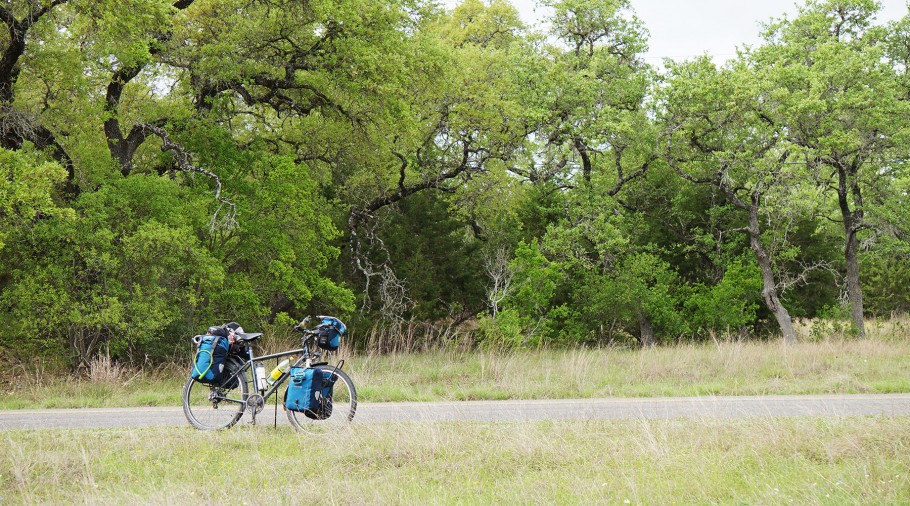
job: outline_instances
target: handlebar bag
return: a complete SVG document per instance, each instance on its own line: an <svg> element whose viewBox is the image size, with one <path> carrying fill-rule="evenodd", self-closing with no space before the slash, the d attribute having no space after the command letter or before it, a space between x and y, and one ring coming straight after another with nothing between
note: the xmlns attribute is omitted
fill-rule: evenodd
<svg viewBox="0 0 910 506"><path fill-rule="evenodd" d="M200 344L194 360L194 366L191 374L192 378L200 382L210 384L217 384L221 379L222 372L224 368L224 363L230 348L229 340L226 337L211 335L200 336Z"/></svg>
<svg viewBox="0 0 910 506"><path fill-rule="evenodd" d="M340 345L340 337L346 333L346 327L341 321L336 318L327 316L321 317L321 324L316 328L317 338L317 345L321 348L330 351L336 351Z"/></svg>
<svg viewBox="0 0 910 506"><path fill-rule="evenodd" d="M323 395L323 381L324 375L320 369L310 368L292 367L289 373L290 377L289 385L285 397L285 407L289 410L303 413L313 419L319 412Z"/></svg>

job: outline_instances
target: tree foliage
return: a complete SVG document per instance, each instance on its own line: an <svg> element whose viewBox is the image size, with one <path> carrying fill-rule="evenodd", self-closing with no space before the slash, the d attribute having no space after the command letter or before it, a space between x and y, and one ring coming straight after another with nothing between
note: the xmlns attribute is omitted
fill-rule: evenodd
<svg viewBox="0 0 910 506"><path fill-rule="evenodd" d="M658 343L716 335L779 332L793 340L790 318L849 313L860 334L864 316L906 311L907 199L909 17L889 24L875 24L876 2L808 0L795 17L769 21L762 42L721 66L704 57L652 67L642 60L649 36L628 0L546 0L553 14L545 34L527 28L507 0L465 0L450 11L425 0L260 1L232 0L14 0L0 9L0 174L0 344L13 352L60 354L74 367L86 366L99 352L134 361L164 359L185 349L185 337L220 319L239 320L249 329L316 311L351 317L358 346L370 325L395 330L410 322L466 324L481 343L531 347L551 343Z"/></svg>

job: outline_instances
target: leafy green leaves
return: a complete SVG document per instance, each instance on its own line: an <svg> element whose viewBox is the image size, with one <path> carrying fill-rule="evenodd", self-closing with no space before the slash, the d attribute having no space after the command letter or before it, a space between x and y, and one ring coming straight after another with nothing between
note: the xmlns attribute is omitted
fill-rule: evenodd
<svg viewBox="0 0 910 506"><path fill-rule="evenodd" d="M59 206L53 199L55 188L66 178L66 171L57 163L43 161L27 154L10 151L0 148L0 250L3 250L5 237L17 229L32 226L40 220L52 217L66 219L72 217L72 211Z"/></svg>
<svg viewBox="0 0 910 506"><path fill-rule="evenodd" d="M795 17L768 24L763 42L722 67L705 58L668 64L662 76L642 60L648 34L627 0L547 0L554 15L546 34L529 31L509 2L466 0L449 12L423 0L114 1L14 2L16 20L33 7L48 7L26 33L13 61L0 110L0 141L14 151L0 151L0 313L15 324L1 330L0 343L23 337L35 349L68 347L76 364L102 349L121 357L164 356L185 336L218 318L236 319L248 326L309 312L352 311L359 300L364 320L462 322L490 305L479 326L489 343L535 345L547 342L656 342L762 325L777 302L755 305L762 293L780 291L786 304L809 316L838 301L843 274L858 264L877 281L867 298L876 314L904 306L886 275L906 254L906 154L909 139L908 19L878 27L872 0L809 1ZM494 291L483 261L501 251L503 260ZM838 259L844 250L856 252L859 262ZM220 181L220 199L212 199L212 179Z"/></svg>

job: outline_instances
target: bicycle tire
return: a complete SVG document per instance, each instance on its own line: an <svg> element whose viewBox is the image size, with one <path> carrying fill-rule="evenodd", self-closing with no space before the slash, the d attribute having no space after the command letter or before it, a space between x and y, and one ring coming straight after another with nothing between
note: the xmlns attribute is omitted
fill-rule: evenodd
<svg viewBox="0 0 910 506"><path fill-rule="evenodd" d="M241 373L233 388L223 388L198 382L192 378L188 378L183 390L183 408L185 416L191 425L200 430L219 430L231 428L243 415L246 406L245 402L248 392L248 381L245 373Z"/></svg>
<svg viewBox="0 0 910 506"><path fill-rule="evenodd" d="M304 413L285 409L288 418L292 426L298 431L313 434L325 434L344 426L352 421L356 412L357 404L357 398L356 389L352 380L346 373L330 365L320 365L315 368L331 372L335 380L332 398L333 398L331 414L326 418L318 420L307 417Z"/></svg>

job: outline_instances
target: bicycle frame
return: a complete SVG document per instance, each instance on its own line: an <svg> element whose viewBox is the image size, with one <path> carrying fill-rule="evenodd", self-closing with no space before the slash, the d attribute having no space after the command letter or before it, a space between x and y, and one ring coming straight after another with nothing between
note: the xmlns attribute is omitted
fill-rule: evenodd
<svg viewBox="0 0 910 506"><path fill-rule="evenodd" d="M238 370L234 372L231 378L238 377L249 369L250 373L252 388L252 392L248 392L248 397L254 395L261 395L263 402L271 397L289 377L289 373L283 372L281 376L268 388L263 385L259 385L259 380L254 370L256 363L296 355L301 355L290 367L295 367L301 364L312 360L311 352L306 347L262 356L254 356L253 346L249 346L248 353L248 358ZM244 404L244 411L247 407L246 404L248 399L233 399L226 398L222 399ZM315 365L311 363L306 366Z"/></svg>
<svg viewBox="0 0 910 506"><path fill-rule="evenodd" d="M266 390L261 394L264 400L269 399L286 380L289 374L284 372L269 388L264 388L269 385L259 385L259 380L253 369L256 362L262 362L294 355L301 355L292 366L296 366L305 361L309 358L307 350L304 348L257 357L254 357L252 347L249 348L249 359L240 370L242 371L251 370L253 391L257 393L263 390Z"/></svg>

